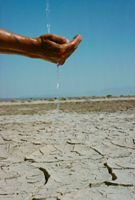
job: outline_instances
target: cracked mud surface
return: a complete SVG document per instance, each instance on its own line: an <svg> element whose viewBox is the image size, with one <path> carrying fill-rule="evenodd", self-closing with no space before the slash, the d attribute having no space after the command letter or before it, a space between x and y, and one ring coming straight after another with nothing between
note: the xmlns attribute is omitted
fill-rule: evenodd
<svg viewBox="0 0 135 200"><path fill-rule="evenodd" d="M22 115L13 114L0 116L0 200L72 200L117 200L134 200L135 194L135 113L133 109L128 111L110 113L106 112L94 112L80 113L60 112L59 114L54 111L49 111L44 114Z"/></svg>

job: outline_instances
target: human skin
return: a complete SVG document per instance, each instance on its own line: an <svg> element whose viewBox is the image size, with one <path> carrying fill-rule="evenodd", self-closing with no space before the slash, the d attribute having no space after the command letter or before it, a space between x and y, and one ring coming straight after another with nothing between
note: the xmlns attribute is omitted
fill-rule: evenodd
<svg viewBox="0 0 135 200"><path fill-rule="evenodd" d="M82 39L80 35L75 36L71 41L69 41L65 38L57 35L51 34L47 34L34 38L32 38L24 36L9 32L3 29L0 29L0 53L3 54L16 54L29 57L32 58L37 58L45 60L59 65L63 65L67 59L75 50L78 46Z"/></svg>

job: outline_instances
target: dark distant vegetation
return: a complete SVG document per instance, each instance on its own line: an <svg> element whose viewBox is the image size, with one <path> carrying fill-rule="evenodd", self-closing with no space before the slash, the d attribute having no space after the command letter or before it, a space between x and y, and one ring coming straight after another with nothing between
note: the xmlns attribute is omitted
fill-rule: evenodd
<svg viewBox="0 0 135 200"><path fill-rule="evenodd" d="M17 102L17 99L11 99L11 102Z"/></svg>
<svg viewBox="0 0 135 200"><path fill-rule="evenodd" d="M49 98L48 101L54 101L56 99L52 98Z"/></svg>
<svg viewBox="0 0 135 200"><path fill-rule="evenodd" d="M64 101L68 99L64 97L62 97L61 96L60 100Z"/></svg>
<svg viewBox="0 0 135 200"><path fill-rule="evenodd" d="M111 98L112 96L113 95L110 94L106 95L107 98Z"/></svg>

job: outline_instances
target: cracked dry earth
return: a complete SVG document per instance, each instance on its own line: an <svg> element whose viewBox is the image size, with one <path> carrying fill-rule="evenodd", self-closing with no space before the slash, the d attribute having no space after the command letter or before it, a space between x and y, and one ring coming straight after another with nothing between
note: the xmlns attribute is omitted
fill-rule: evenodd
<svg viewBox="0 0 135 200"><path fill-rule="evenodd" d="M58 114L54 111L50 111L45 114L23 115L6 115L0 116L0 200L83 200L81 199L88 200L134 200L135 198L135 112L120 112L108 113L102 112L98 113L94 112L81 114L82 113L67 113L61 112Z"/></svg>

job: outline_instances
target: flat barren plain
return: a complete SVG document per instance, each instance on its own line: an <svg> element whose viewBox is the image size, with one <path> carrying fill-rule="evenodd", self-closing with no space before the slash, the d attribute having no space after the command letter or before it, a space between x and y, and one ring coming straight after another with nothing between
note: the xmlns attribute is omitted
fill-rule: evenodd
<svg viewBox="0 0 135 200"><path fill-rule="evenodd" d="M60 101L60 111L56 110L56 101L33 101L29 102L25 101L9 102L0 102L0 200L91 200L135 200L135 98L100 98L98 99L76 99Z"/></svg>

